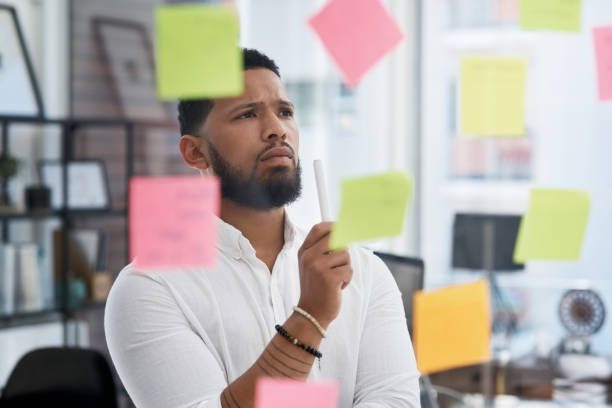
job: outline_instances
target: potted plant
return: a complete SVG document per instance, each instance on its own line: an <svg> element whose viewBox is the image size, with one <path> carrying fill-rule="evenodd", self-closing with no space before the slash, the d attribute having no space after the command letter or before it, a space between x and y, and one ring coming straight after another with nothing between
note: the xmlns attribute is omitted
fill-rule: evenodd
<svg viewBox="0 0 612 408"><path fill-rule="evenodd" d="M13 177L17 174L18 164L18 160L6 153L2 153L0 156L0 206L10 206L11 202L8 191L8 183L11 177Z"/></svg>

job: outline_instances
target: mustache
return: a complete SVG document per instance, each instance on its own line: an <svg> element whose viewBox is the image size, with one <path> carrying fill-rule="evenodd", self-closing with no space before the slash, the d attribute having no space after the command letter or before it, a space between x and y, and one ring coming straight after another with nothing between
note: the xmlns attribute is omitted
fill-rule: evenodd
<svg viewBox="0 0 612 408"><path fill-rule="evenodd" d="M274 143L273 143L267 146L258 154L256 158L256 162L258 162L265 153L273 148L281 146L286 147L291 150L292 155L295 157L296 155L294 150L291 145L290 145L286 142L283 141L278 144Z"/></svg>

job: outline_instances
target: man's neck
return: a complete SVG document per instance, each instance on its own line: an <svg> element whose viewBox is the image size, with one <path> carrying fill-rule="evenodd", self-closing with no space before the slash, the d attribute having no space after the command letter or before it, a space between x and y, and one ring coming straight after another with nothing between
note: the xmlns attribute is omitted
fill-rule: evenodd
<svg viewBox="0 0 612 408"><path fill-rule="evenodd" d="M249 241L255 250L257 257L265 263L271 272L277 256L284 244L284 232L285 212L283 207L274 209L267 211L254 210L238 204L233 201L226 199L222 199L221 204L221 211L220 218L225 222L233 226L240 231Z"/></svg>

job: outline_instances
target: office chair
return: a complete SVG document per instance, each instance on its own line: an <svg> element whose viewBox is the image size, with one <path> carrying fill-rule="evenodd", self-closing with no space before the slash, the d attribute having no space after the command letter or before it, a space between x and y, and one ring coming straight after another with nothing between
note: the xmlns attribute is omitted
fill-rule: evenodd
<svg viewBox="0 0 612 408"><path fill-rule="evenodd" d="M401 293L405 311L409 333L412 339L413 334L412 330L413 302L413 297L415 292L423 289L424 281L424 263L422 259L418 258L408 257L375 251L374 254L378 256L386 265L391 272L396 282Z"/></svg>
<svg viewBox="0 0 612 408"><path fill-rule="evenodd" d="M413 337L413 301L414 293L423 289L424 283L424 263L422 259L402 256L375 251L374 254L378 256L387 266L395 280L401 293L409 332L412 339ZM420 398L422 408L437 408L436 393L428 377L424 376L419 379L421 393Z"/></svg>
<svg viewBox="0 0 612 408"><path fill-rule="evenodd" d="M0 407L55 406L66 408L79 407L104 408L117 408L117 398L115 385L110 368L104 356L100 353L91 349L54 347L37 349L25 354L18 362L9 377L0 400Z"/></svg>

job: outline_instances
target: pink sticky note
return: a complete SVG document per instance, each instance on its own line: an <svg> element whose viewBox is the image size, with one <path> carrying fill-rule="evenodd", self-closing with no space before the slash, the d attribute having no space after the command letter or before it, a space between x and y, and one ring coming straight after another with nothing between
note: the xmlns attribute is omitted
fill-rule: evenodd
<svg viewBox="0 0 612 408"><path fill-rule="evenodd" d="M219 208L219 182L215 177L185 176L173 177L135 177L131 179L130 186L129 224L130 232L130 259L135 260L135 266L142 268L153 268L210 266L215 262L217 237L215 216Z"/></svg>
<svg viewBox="0 0 612 408"><path fill-rule="evenodd" d="M339 68L347 85L351 87L355 87L364 74L382 57L401 41L403 34L395 21L379 0L331 0L326 6L310 18L308 22L318 35L329 53Z"/></svg>
<svg viewBox="0 0 612 408"><path fill-rule="evenodd" d="M318 382L308 382L284 379L261 378L256 384L255 403L255 408L310 408L314 407L319 408L336 408L338 403L339 388L337 383L332 381Z"/></svg>
<svg viewBox="0 0 612 408"><path fill-rule="evenodd" d="M606 26L604 27L598 27L593 29L594 43L599 83L599 99L603 101L612 99L612 26Z"/></svg>

